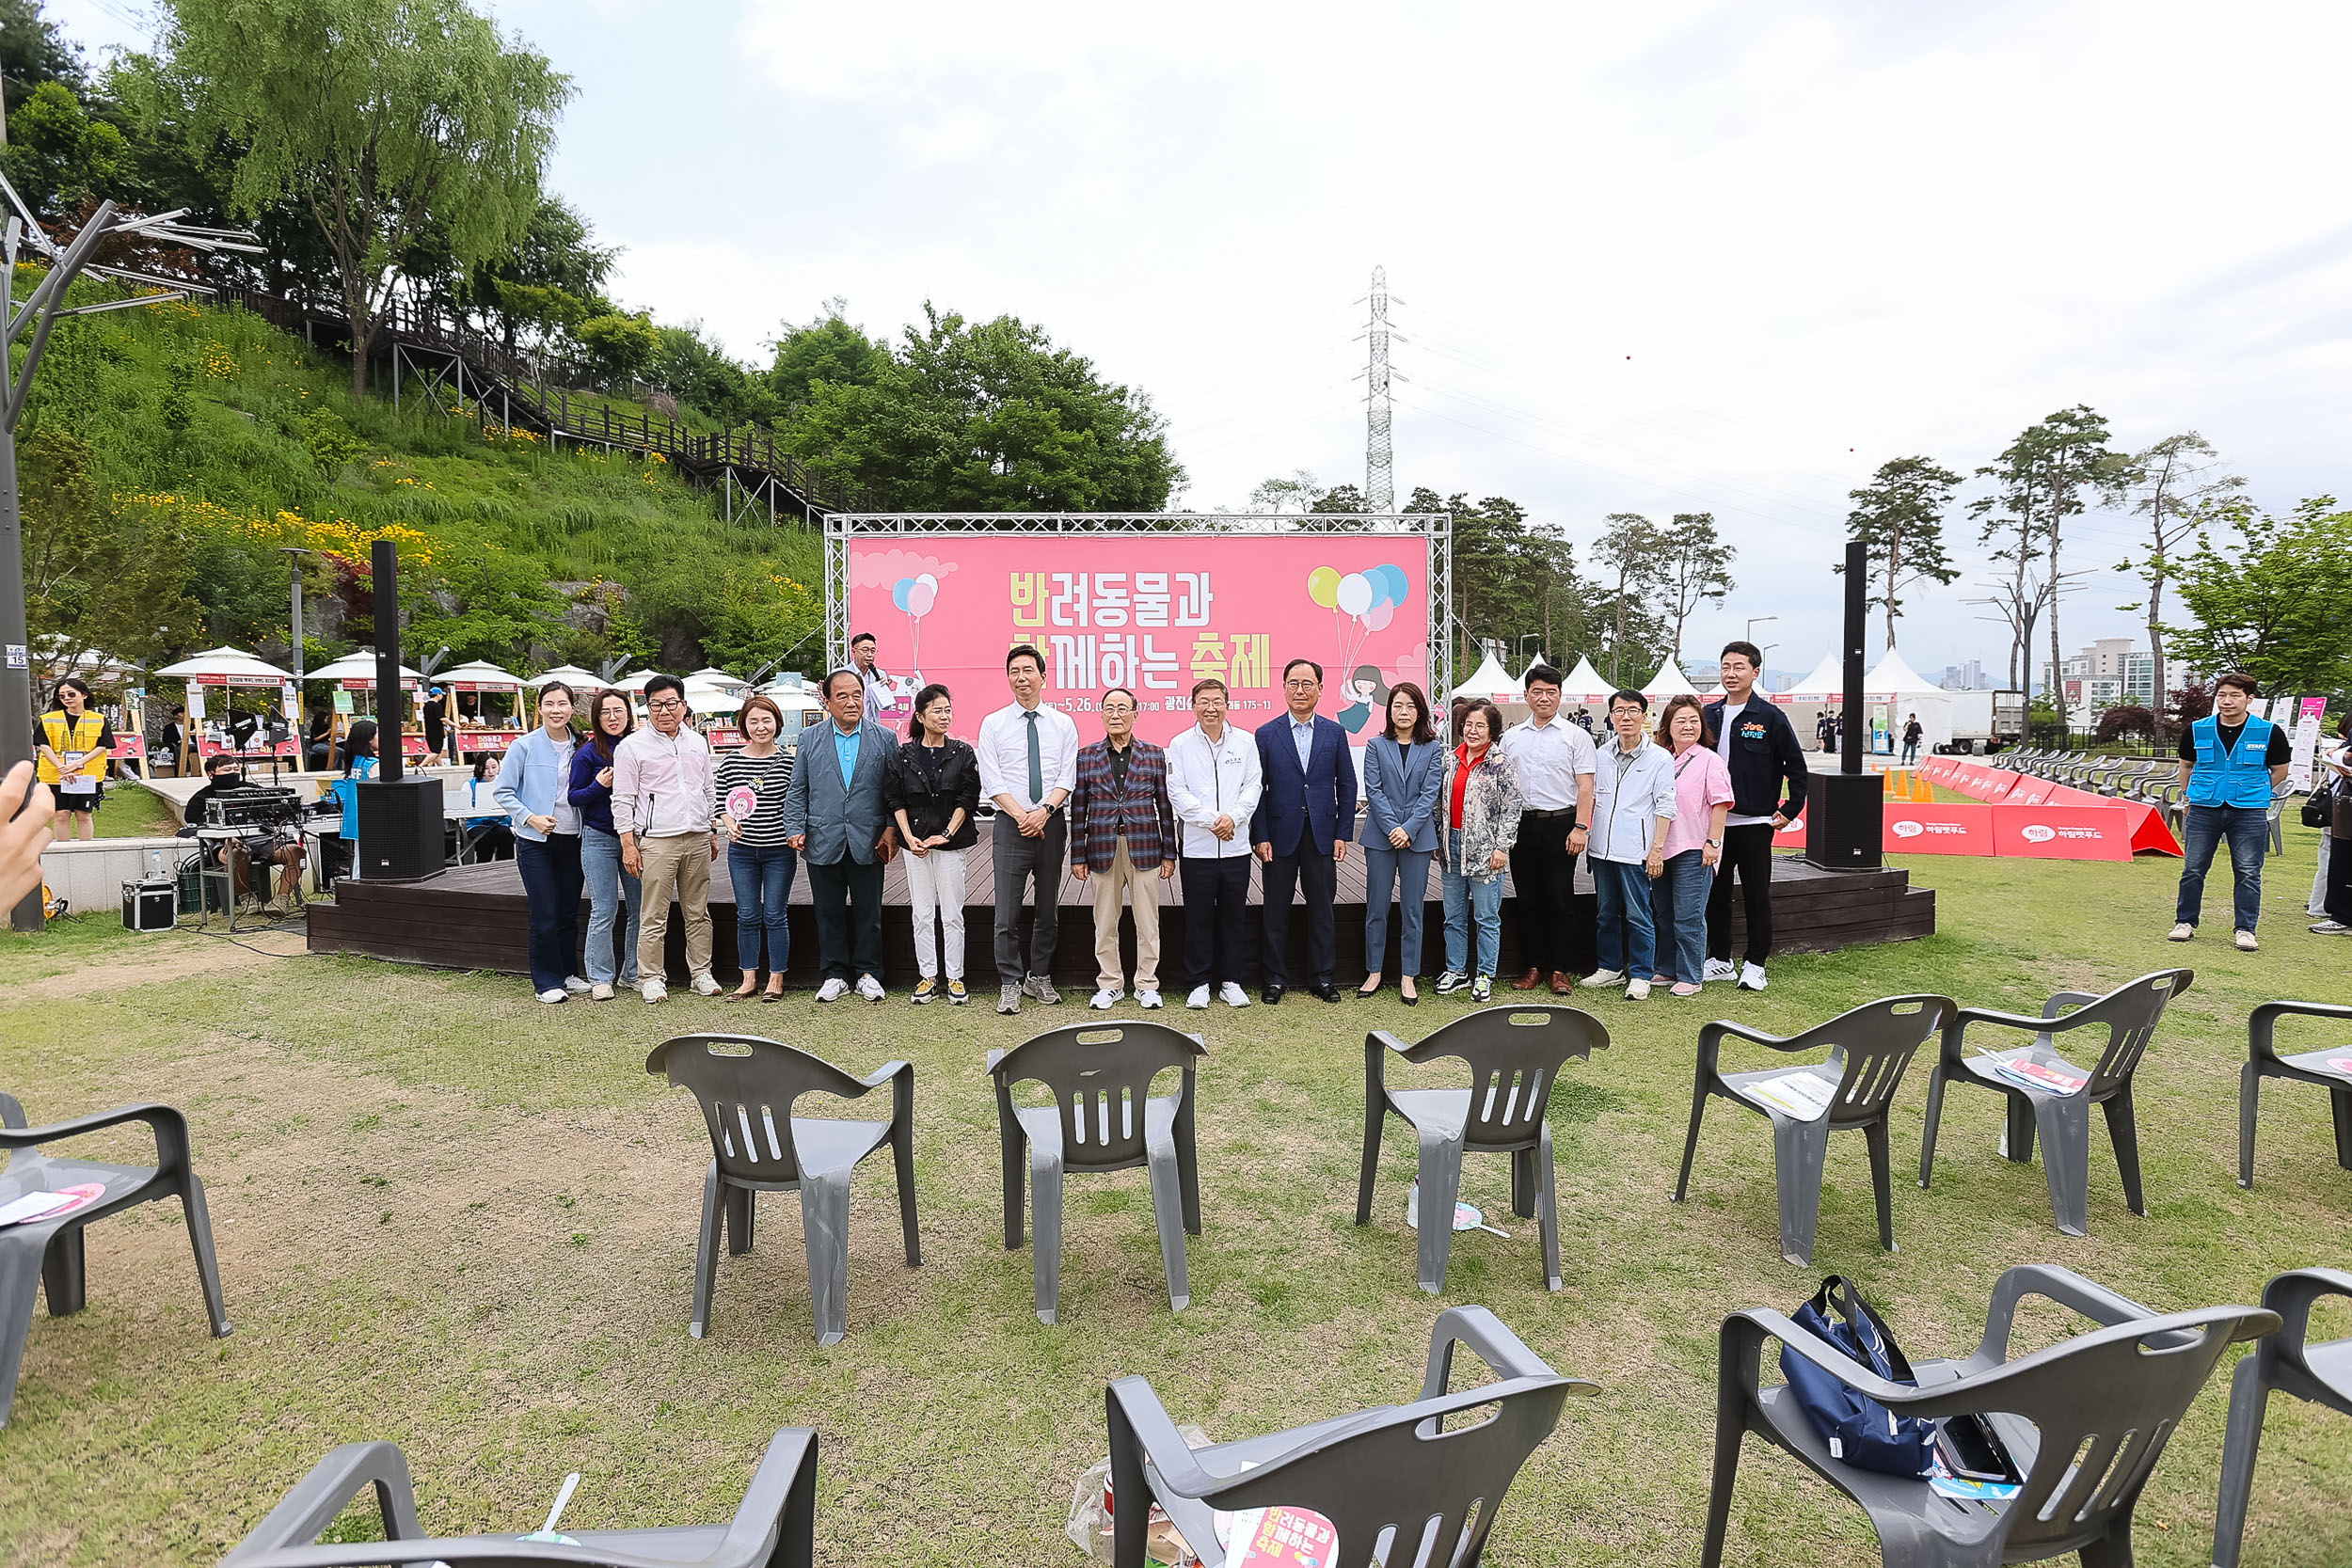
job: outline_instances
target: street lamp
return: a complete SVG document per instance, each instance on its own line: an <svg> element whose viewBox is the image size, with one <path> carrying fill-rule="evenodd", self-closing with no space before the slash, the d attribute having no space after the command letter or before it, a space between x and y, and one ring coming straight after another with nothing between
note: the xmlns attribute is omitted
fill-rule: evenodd
<svg viewBox="0 0 2352 1568"><path fill-rule="evenodd" d="M98 253L110 242L147 243L210 253L223 249L261 253L251 233L181 225L184 208L151 217L123 211L111 200L103 201L68 245L60 245L49 236L11 184L0 175L0 190L12 209L0 247L0 265L5 265L8 312L0 354L25 342L22 360L0 367L0 770L33 755L31 677L23 562L24 552L14 435L43 353L57 319L166 302L211 291L190 281L134 298L69 308L63 302L72 283L86 273L147 287L155 281L129 269L97 261ZM14 296L16 263L27 245L47 262L48 273L22 302ZM44 923L38 886L12 908L10 924L20 932L40 931Z"/></svg>
<svg viewBox="0 0 2352 1568"><path fill-rule="evenodd" d="M1745 640L1753 643L1755 640L1754 628L1756 625L1780 619L1776 614L1748 618L1746 622L1746 636ZM1770 646L1777 646L1776 643Z"/></svg>

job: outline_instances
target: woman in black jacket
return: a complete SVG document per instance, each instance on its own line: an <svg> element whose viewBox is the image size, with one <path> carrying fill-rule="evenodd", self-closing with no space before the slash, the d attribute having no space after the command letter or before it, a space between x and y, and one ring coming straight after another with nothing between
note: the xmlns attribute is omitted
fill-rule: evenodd
<svg viewBox="0 0 2352 1568"><path fill-rule="evenodd" d="M919 977L912 1001L927 1005L939 994L940 958L934 946L935 925L945 937L946 991L952 1005L964 1006L969 999L963 977L965 944L963 919L966 850L977 841L973 818L979 801L977 756L970 745L947 735L953 705L946 687L933 682L917 694L911 739L892 753L882 780L883 800L909 852L906 866Z"/></svg>

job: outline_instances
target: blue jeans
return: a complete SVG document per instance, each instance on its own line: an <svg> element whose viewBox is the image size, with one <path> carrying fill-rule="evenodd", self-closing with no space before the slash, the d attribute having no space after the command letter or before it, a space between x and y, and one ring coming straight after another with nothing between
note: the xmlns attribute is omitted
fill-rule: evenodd
<svg viewBox="0 0 2352 1568"><path fill-rule="evenodd" d="M1715 871L1703 863L1703 850L1694 848L1667 858L1661 877L1652 884L1651 908L1657 955L1655 974L1663 974L1669 981L1700 983L1707 952L1707 909Z"/></svg>
<svg viewBox="0 0 2352 1568"><path fill-rule="evenodd" d="M1365 922L1366 970L1375 972L1385 967L1387 930L1392 885L1401 900L1400 975L1419 976L1422 969L1427 877L1433 852L1397 849L1365 845L1362 848L1368 879Z"/></svg>
<svg viewBox="0 0 2352 1568"><path fill-rule="evenodd" d="M585 944L585 976L595 983L634 986L639 980L636 956L641 888L640 878L622 869L619 837L583 823L580 838L583 874L592 906ZM618 967L615 962L615 927L624 911Z"/></svg>
<svg viewBox="0 0 2352 1568"><path fill-rule="evenodd" d="M516 856L526 892L529 922L529 962L533 991L563 990L580 943L578 909L583 879L580 841L578 835L554 833L542 840L516 839Z"/></svg>
<svg viewBox="0 0 2352 1568"><path fill-rule="evenodd" d="M1449 970L1454 974L1494 975L1499 961L1500 911L1504 878L1498 872L1477 881L1451 868L1442 875L1445 936ZM1449 829L1449 864L1455 867L1461 864L1461 831ZM1476 925L1478 963L1474 971L1470 964L1470 929L1474 919Z"/></svg>
<svg viewBox="0 0 2352 1568"><path fill-rule="evenodd" d="M2191 805L2187 809L2185 835L2185 863L2179 888L2176 921L2195 925L2199 923L2206 876L2220 842L2227 838L2233 874L2235 928L2255 931L2260 911L2262 867L2268 833L2266 808Z"/></svg>
<svg viewBox="0 0 2352 1568"><path fill-rule="evenodd" d="M1905 741L1903 747L1901 764L1907 767L1915 764L1918 755L1919 742L1914 741Z"/></svg>
<svg viewBox="0 0 2352 1568"><path fill-rule="evenodd" d="M737 946L739 962L747 976L761 968L763 932L766 940L767 969L771 976L781 976L787 971L789 951L788 897L798 863L795 851L787 845L760 847L732 842L728 847L728 865L737 907L738 922Z"/></svg>
<svg viewBox="0 0 2352 1568"><path fill-rule="evenodd" d="M1652 921L1651 884L1643 863L1628 863L1587 857L1597 891L1597 960L1600 971L1622 971L1630 978L1648 979L1655 971L1655 930Z"/></svg>

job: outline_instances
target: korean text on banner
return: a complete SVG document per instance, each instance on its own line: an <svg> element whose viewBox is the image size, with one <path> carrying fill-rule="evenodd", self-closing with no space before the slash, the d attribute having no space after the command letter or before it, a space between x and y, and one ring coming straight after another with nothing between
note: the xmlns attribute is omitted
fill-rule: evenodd
<svg viewBox="0 0 2352 1568"><path fill-rule="evenodd" d="M2047 802L2038 805L1992 805L1994 852L1999 855L2074 860L2128 861L2132 856L2131 815L2119 804L2080 805Z"/></svg>

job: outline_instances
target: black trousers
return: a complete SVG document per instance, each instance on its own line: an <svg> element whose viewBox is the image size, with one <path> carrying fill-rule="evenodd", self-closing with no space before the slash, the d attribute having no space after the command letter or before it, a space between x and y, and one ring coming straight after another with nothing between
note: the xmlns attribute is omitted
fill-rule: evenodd
<svg viewBox="0 0 2352 1568"><path fill-rule="evenodd" d="M1180 861L1184 905L1184 980L1188 990L1204 985L1243 984L1243 936L1251 855L1242 854L1224 857L1183 857Z"/></svg>
<svg viewBox="0 0 2352 1568"><path fill-rule="evenodd" d="M1731 900L1734 875L1740 882L1746 921L1745 961L1762 965L1773 945L1771 896L1773 827L1767 823L1724 828L1723 851L1708 903L1708 954L1713 958L1729 962L1731 951Z"/></svg>
<svg viewBox="0 0 2352 1568"><path fill-rule="evenodd" d="M2352 926L2352 838L2331 837L2327 879L2324 890L2323 907L2328 919ZM2339 804L2336 810L2343 811L2352 808Z"/></svg>
<svg viewBox="0 0 2352 1568"><path fill-rule="evenodd" d="M1050 977L1058 925L1057 897L1063 874L1068 821L1064 811L1051 813L1040 837L1025 837L1011 818L1000 812L993 824L991 838L994 905L993 951L1002 985L1020 986L1026 976ZM1024 963L1017 924L1025 897L1033 888L1035 906L1028 959Z"/></svg>
<svg viewBox="0 0 2352 1568"><path fill-rule="evenodd" d="M863 864L846 856L831 865L809 862L805 865L818 932L820 967L823 976L851 982L866 974L882 980L883 967L882 913L883 868L880 861Z"/></svg>
<svg viewBox="0 0 2352 1568"><path fill-rule="evenodd" d="M1575 897L1576 856L1566 849L1567 835L1574 823L1573 814L1544 818L1523 812L1511 861L1522 966L1543 972L1558 972L1579 976L1591 972L1597 964L1593 907Z"/></svg>
<svg viewBox="0 0 2352 1568"><path fill-rule="evenodd" d="M533 990L560 990L575 972L580 953L580 905L584 884L579 834L553 833L542 841L516 840L516 859L526 891L529 926L528 952Z"/></svg>
<svg viewBox="0 0 2352 1568"><path fill-rule="evenodd" d="M1262 921L1264 942L1263 967L1267 986L1289 986L1288 939L1295 890L1304 894L1310 985L1331 985L1336 964L1336 863L1330 853L1317 853L1310 838L1302 835L1297 850L1290 855L1277 855L1263 863Z"/></svg>

